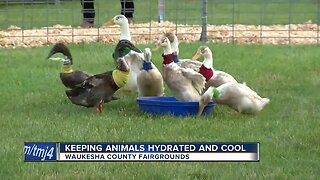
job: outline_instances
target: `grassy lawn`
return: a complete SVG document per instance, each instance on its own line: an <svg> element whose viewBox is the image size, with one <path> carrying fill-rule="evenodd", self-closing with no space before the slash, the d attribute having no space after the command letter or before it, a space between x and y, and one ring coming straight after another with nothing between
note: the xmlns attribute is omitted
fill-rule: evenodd
<svg viewBox="0 0 320 180"><path fill-rule="evenodd" d="M237 116L233 110L223 106L216 106L214 113L199 118L195 117L177 118L168 116L154 117L139 111L135 99L137 94L132 94L128 96L120 96L121 99L105 105L105 111L100 115L95 113L94 109L89 109L71 104L63 93L65 89L59 79L60 63L44 60L50 47L34 48L0 49L0 96L0 132L1 136L0 143L0 175L1 179L124 179L130 177L141 179L232 179L236 178L249 179L316 179L320 173L320 147L319 143L320 131L320 95L319 91L320 77L319 51L317 46L276 46L207 44L214 51L215 63L215 68L228 72L241 82L244 81L262 96L270 98L271 102L262 112L256 115L243 115ZM77 142L81 141L114 142L161 142L200 141L219 142L228 141L261 142L260 162L254 163L215 163L211 162L169 163L143 162L135 163L84 163L23 163L23 145L25 141ZM74 59L74 69L79 69L94 73L110 70L114 67L111 56L114 46L96 43L91 44L69 45ZM201 43L193 44L181 44L180 54L181 58L190 58ZM155 63L159 68L161 61L160 52L152 54ZM142 49L148 46L142 45L137 45ZM170 91L166 88L166 93L170 96Z"/></svg>
<svg viewBox="0 0 320 180"><path fill-rule="evenodd" d="M265 25L276 24L280 24L303 23L309 20L319 24L319 18L318 13L319 7L316 0L304 0L303 2L296 0L274 0L270 1L260 0L243 0L239 1L233 0L208 0L208 24L261 24ZM24 4L6 4L6 2L0 2L0 29L8 28L12 24L27 29L35 27L51 26L57 24L79 26L82 21L82 17L80 0L73 0L71 1L61 1L61 5L47 4L34 4L30 3ZM198 0L178 0L174 1L165 1L165 19L180 24L201 24L202 8L202 3ZM148 22L151 20L158 21L158 0L135 0L135 13L134 15L136 23ZM95 7L96 13L95 22L96 26L100 26L115 15L120 13L120 4L119 0L111 0L105 1L99 0L95 0Z"/></svg>

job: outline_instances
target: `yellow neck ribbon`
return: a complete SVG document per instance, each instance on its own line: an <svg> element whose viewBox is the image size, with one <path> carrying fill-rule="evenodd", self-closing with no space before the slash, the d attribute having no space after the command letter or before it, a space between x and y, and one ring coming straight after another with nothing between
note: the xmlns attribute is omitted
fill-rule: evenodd
<svg viewBox="0 0 320 180"><path fill-rule="evenodd" d="M114 70L112 73L113 78L116 84L119 88L123 87L128 81L129 77L129 72L130 74L129 70L128 72L118 70Z"/></svg>
<svg viewBox="0 0 320 180"><path fill-rule="evenodd" d="M70 66L72 65L63 65L62 69L62 73L72 73L73 71L72 67Z"/></svg>

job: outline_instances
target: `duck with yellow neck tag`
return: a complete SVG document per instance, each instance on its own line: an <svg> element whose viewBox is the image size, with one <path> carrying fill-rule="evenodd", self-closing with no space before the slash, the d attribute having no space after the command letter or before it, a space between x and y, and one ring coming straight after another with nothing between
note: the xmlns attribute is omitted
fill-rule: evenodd
<svg viewBox="0 0 320 180"><path fill-rule="evenodd" d="M123 39L118 42L118 45L125 44L130 45L130 47L122 48L120 45L119 48L116 47L114 52L112 56L115 60L119 57L124 57L125 61L126 61L130 68L128 83L117 92L118 93L124 93L133 92L137 91L137 75L140 71L143 65L143 59L141 56L141 51L132 44L129 40Z"/></svg>
<svg viewBox="0 0 320 180"><path fill-rule="evenodd" d="M83 81L92 76L91 74L83 71L78 70L74 70L72 69L73 59L69 49L65 44L61 43L56 43L50 51L47 57L47 59L51 60L62 61L63 63L62 70L60 73L60 79L66 88L75 88L76 86L77 85L82 83ZM64 56L64 58L50 58L57 53L62 53Z"/></svg>
<svg viewBox="0 0 320 180"><path fill-rule="evenodd" d="M67 89L66 94L72 103L78 105L88 107L95 107L100 114L103 110L103 104L112 100L115 100L114 94L118 89L122 87L127 83L129 75L130 69L123 57L119 57L116 62L116 69L114 70L108 71L104 73L94 75L85 80L80 86L74 89L68 90Z"/></svg>
<svg viewBox="0 0 320 180"><path fill-rule="evenodd" d="M129 51L125 50L127 51L123 51L123 55L128 64L130 68L130 71L128 83L122 88L121 87L121 92L136 92L138 91L137 78L137 74L140 73L141 68L143 68L143 64L144 54L140 51L141 52L135 51ZM108 26L115 25L119 25L120 27L120 34L119 41L128 40L126 41L132 42L131 37L128 20L124 15L116 15L104 25ZM118 57L114 55L113 54L113 58L115 59ZM150 63L154 66L152 62Z"/></svg>
<svg viewBox="0 0 320 180"><path fill-rule="evenodd" d="M118 99L114 95L115 92L126 85L129 79L130 69L127 62L123 56L124 52L129 49L135 51L139 51L130 41L126 40L122 40L118 42L115 48L114 55L117 59L115 62L116 64L116 69L114 70L99 74L97 74L85 80L81 85L74 89L65 92L73 104L88 107L96 107L98 112L102 113L102 107L103 103L109 102L109 101Z"/></svg>

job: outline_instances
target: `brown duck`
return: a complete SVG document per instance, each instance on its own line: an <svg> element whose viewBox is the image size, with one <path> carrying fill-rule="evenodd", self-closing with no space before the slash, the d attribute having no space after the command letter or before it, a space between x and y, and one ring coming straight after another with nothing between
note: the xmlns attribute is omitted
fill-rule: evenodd
<svg viewBox="0 0 320 180"><path fill-rule="evenodd" d="M62 70L60 73L60 78L65 87L70 88L75 88L76 86L77 85L82 83L87 78L92 76L93 75L86 72L78 70L73 70L72 68L73 60L72 56L68 47L62 43L56 43L50 51L47 57L47 59L54 60L58 60L63 62ZM57 53L62 53L64 56L64 58L49 58L52 56Z"/></svg>
<svg viewBox="0 0 320 180"><path fill-rule="evenodd" d="M115 99L114 94L118 89L122 87L127 83L129 75L130 69L128 65L123 57L118 57L116 61L116 70L108 71L104 73L94 75L85 80L80 86L74 89L68 90L67 89L66 94L73 104L88 107L96 107L97 112L101 113L103 110L103 104L110 101Z"/></svg>

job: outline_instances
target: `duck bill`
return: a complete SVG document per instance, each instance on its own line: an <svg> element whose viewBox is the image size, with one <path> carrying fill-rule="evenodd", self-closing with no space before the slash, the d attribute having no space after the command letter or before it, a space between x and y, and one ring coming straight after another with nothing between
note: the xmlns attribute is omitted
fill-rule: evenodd
<svg viewBox="0 0 320 180"><path fill-rule="evenodd" d="M56 58L52 57L50 58L48 58L48 60L55 61L59 61L64 62L64 59L60 57L54 57Z"/></svg>
<svg viewBox="0 0 320 180"><path fill-rule="evenodd" d="M113 19L110 20L103 25L107 26L115 25L115 23Z"/></svg>
<svg viewBox="0 0 320 180"><path fill-rule="evenodd" d="M200 52L198 52L190 59L194 60L198 60L201 56Z"/></svg>
<svg viewBox="0 0 320 180"><path fill-rule="evenodd" d="M136 47L132 46L134 47L131 47L131 50L136 51L134 52L142 53L142 51Z"/></svg>
<svg viewBox="0 0 320 180"><path fill-rule="evenodd" d="M51 50L46 58L47 59L48 59L56 53L54 50Z"/></svg>
<svg viewBox="0 0 320 180"><path fill-rule="evenodd" d="M152 51L159 51L161 47L158 43L155 48L152 49Z"/></svg>

